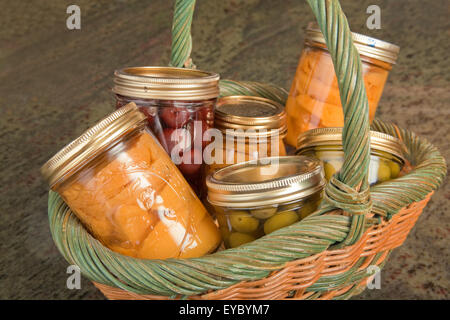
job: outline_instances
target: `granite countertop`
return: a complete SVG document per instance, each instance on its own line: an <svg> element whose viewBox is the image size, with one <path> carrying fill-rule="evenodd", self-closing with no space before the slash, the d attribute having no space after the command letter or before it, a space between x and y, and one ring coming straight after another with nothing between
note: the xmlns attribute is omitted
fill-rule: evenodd
<svg viewBox="0 0 450 320"><path fill-rule="evenodd" d="M114 100L111 92L113 71L118 67L141 65L168 65L170 53L170 30L173 1L78 0L82 15L81 30L68 30L65 23L69 1L47 1L34 2L13 1L0 3L0 20L4 27L0 29L0 84L0 156L1 160L0 195L0 299L103 299L102 294L84 277L79 290L66 289L67 264L54 245L49 230L47 216L47 186L40 177L39 168L49 157L99 119L113 110ZM402 49L397 63L392 70L378 110L378 117L395 122L430 140L449 159L450 80L448 2L444 0L425 1L419 0L366 0L362 1L340 0L352 30L399 44ZM314 19L305 1L236 0L216 1L198 1L193 30L194 45L193 58L199 68L217 71L225 78L270 82L289 89L302 47L304 31L308 22ZM450 295L449 239L450 235L449 186L446 180L433 197L402 247L394 251L381 274L381 290L367 290L354 299L448 299ZM368 31L366 24L366 7L375 3L381 7L382 29Z"/></svg>

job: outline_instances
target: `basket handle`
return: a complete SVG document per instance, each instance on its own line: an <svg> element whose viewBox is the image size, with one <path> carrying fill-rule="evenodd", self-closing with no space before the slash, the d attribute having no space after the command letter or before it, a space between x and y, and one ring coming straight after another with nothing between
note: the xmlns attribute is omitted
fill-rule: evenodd
<svg viewBox="0 0 450 320"><path fill-rule="evenodd" d="M307 0L315 15L331 56L338 82L344 117L344 126L342 135L345 158L341 170L331 178L325 189L325 196L318 214L324 213L336 208L352 215L352 223L348 237L339 245L350 245L356 242L361 236L365 229L365 217L372 207L368 181L368 171L370 156L369 123L369 107L362 75L362 67L359 54L353 43L347 20L341 8L338 0ZM179 67L196 68L190 57L192 47L191 27L195 4L195 0L176 0L172 30L172 42L171 65ZM248 82L240 82L229 80L221 80L221 95L237 94L266 96L271 94L277 97L278 102L286 103L282 91L274 86L269 86L252 82L249 89ZM225 87L226 94L222 94Z"/></svg>

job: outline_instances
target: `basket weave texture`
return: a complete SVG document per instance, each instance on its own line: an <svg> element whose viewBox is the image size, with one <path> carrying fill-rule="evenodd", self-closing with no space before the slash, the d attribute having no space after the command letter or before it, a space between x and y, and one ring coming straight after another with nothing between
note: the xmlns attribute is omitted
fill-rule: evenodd
<svg viewBox="0 0 450 320"><path fill-rule="evenodd" d="M261 299L265 300L276 299L345 299L363 289L372 275L370 271L375 269L369 267L375 265L381 268L388 257L391 250L401 245L418 218L430 197L402 209L389 223L384 222L370 228L356 244L337 250L327 250L304 259L295 260L287 263L283 268L260 280L241 282L224 289L200 295L188 297L195 300L208 299L240 300L251 299ZM94 284L111 300L143 300L168 299L168 297L151 295L141 295L97 283ZM311 290L325 285L328 290L321 290L317 291ZM347 285L343 284L348 276L351 280Z"/></svg>
<svg viewBox="0 0 450 320"><path fill-rule="evenodd" d="M437 149L424 139L418 137L411 132L377 120L369 127L368 104L361 73L362 68L358 52L353 44L346 18L337 0L308 0L324 36L335 67L344 113L343 143L345 158L342 168L325 187L324 199L316 212L302 220L240 247L221 251L200 258L188 259L141 260L121 255L110 250L90 235L58 194L50 191L49 200L49 218L52 235L59 250L69 263L78 265L83 273L110 299L165 299L172 298L211 299L346 299L364 290L368 278L373 276L374 265L382 268L391 251L402 244L434 191L439 187L446 173L446 162ZM409 166L402 177L370 187L367 181L370 150L369 129L387 133L405 142ZM172 50L171 65L179 67L195 67L190 58L192 43L190 29L196 0L177 0L175 6L172 33ZM234 95L249 95L266 97L284 104L287 96L285 90L266 84L220 80L221 96Z"/></svg>

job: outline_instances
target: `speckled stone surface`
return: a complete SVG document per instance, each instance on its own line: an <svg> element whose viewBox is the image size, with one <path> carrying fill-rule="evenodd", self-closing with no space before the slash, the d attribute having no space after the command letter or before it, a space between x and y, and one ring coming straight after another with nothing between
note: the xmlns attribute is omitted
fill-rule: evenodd
<svg viewBox="0 0 450 320"><path fill-rule="evenodd" d="M0 127L0 299L103 299L102 294L83 277L80 290L66 289L67 265L52 242L47 219L47 185L40 179L39 168L55 152L113 109L112 76L114 69L125 66L142 65L166 65L169 59L172 1L111 0L78 0L82 15L81 30L71 32L65 27L66 9L73 1L16 1L0 1ZM450 155L449 133L450 125L450 81L448 0L373 0L363 1L341 0L352 30L397 43L402 47L398 63L392 70L379 107L378 116L412 130L434 143L448 160ZM194 42L193 59L199 68L217 71L225 78L271 82L289 89L302 47L303 32L313 16L305 1L236 0L224 1L198 1L193 30ZM403 246L393 252L381 275L381 290L367 290L354 299L448 299L450 287L449 245L450 229L449 199L450 189L447 181L433 197ZM366 9L371 3L381 6L382 30L369 30L365 27Z"/></svg>

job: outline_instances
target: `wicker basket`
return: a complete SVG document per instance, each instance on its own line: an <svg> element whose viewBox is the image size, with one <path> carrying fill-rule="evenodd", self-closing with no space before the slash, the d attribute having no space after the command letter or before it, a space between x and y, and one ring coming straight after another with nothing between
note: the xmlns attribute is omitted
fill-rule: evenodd
<svg viewBox="0 0 450 320"><path fill-rule="evenodd" d="M372 276L372 265L383 266L391 251L402 244L434 191L438 188L446 173L446 162L434 146L406 130L375 120L369 128L368 104L361 74L361 61L352 41L347 21L337 0L307 0L315 14L333 60L343 103L345 124L343 134L345 159L341 171L334 176L326 186L324 199L318 211L297 223L279 230L238 248L225 250L199 258L191 259L141 260L118 254L105 247L88 233L57 193L49 192L49 218L52 235L59 250L69 263L78 265L83 273L110 299L172 299L176 298L209 299L346 299L364 290L368 278ZM408 151L407 157L409 164L401 177L369 188L367 180L369 156L369 129L380 131L394 136L404 141ZM171 65L179 67L195 67L189 57L192 45L190 32L195 0L177 0L172 31L172 52ZM285 90L267 84L221 80L221 95L253 95L266 97L284 103L287 95Z"/></svg>

